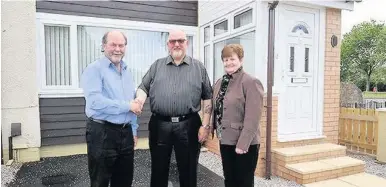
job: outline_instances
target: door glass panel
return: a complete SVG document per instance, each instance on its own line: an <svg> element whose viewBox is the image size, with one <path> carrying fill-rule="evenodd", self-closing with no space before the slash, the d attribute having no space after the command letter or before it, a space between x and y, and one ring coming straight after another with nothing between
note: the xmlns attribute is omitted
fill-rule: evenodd
<svg viewBox="0 0 386 187"><path fill-rule="evenodd" d="M305 72L309 72L309 48L305 48Z"/></svg>
<svg viewBox="0 0 386 187"><path fill-rule="evenodd" d="M300 30L301 32L302 30L305 34L309 34L309 32L305 25L300 24L296 25L294 28L293 26L292 32L294 33Z"/></svg>
<svg viewBox="0 0 386 187"><path fill-rule="evenodd" d="M294 47L292 47L294 46L290 47L290 72L294 72L294 53L295 55L294 51Z"/></svg>

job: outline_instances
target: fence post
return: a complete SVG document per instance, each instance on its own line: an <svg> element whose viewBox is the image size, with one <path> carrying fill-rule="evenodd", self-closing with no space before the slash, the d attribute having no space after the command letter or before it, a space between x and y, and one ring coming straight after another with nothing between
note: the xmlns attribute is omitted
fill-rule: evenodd
<svg viewBox="0 0 386 187"><path fill-rule="evenodd" d="M379 108L378 110L377 108L378 114L378 136L377 153L377 160L381 162L386 163L386 108Z"/></svg>

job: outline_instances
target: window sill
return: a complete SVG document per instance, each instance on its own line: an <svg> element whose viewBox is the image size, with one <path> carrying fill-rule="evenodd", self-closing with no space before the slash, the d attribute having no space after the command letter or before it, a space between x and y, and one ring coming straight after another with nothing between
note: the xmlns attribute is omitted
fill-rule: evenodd
<svg viewBox="0 0 386 187"><path fill-rule="evenodd" d="M80 89L67 89L65 90L40 90L39 94L39 98L58 98L75 97L83 97L83 91Z"/></svg>

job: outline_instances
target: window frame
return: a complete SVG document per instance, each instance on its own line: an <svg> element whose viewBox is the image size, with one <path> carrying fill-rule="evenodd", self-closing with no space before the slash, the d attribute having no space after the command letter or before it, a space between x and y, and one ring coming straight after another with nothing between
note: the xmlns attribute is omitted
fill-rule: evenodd
<svg viewBox="0 0 386 187"><path fill-rule="evenodd" d="M78 25L86 26L103 27L137 30L161 32L168 32L172 29L180 29L185 30L186 34L193 37L193 56L197 57L199 52L195 49L198 47L198 32L197 27L191 26L168 24L146 22L114 19L91 17L44 13L37 12L36 15L36 31L37 47L36 45L37 53L37 67L38 93L40 98L74 97L83 97L83 92L79 85L78 66L78 62L77 29ZM45 44L44 27L45 25L64 26L70 26L70 48L71 56L70 60L71 78L71 85L65 86L52 86L46 85L45 52Z"/></svg>
<svg viewBox="0 0 386 187"><path fill-rule="evenodd" d="M204 43L204 37L200 38L200 49L201 59L204 63L204 47L209 46L210 56L208 64L205 64L209 76L212 84L214 84L216 80L214 80L215 76L214 54L214 44L218 42L224 41L231 38L239 36L254 31L255 33L255 45L256 49L258 48L257 44L257 39L258 35L256 27L257 15L258 8L256 2L252 2L237 9L232 10L232 11L209 22L200 26L200 34L203 36L205 32L204 29L210 26L210 36L208 41ZM252 22L234 29L234 17L250 10L252 10ZM226 20L228 21L228 31L219 35L215 36L214 31L214 26L219 23L220 23ZM256 54L256 59L258 58Z"/></svg>

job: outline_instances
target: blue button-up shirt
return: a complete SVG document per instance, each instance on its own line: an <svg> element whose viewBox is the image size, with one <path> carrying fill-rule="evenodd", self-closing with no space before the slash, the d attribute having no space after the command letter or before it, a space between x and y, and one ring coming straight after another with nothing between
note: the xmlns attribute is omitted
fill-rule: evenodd
<svg viewBox="0 0 386 187"><path fill-rule="evenodd" d="M135 98L135 91L134 82L131 74L127 68L127 66L122 60L121 65L121 74L117 68L106 56L88 65L82 74L81 83L80 83L83 90L86 102L85 112L87 116L94 119L103 120L118 124L131 123L132 127L133 135L136 136L138 126L137 121L137 117L130 109L130 101Z"/></svg>

